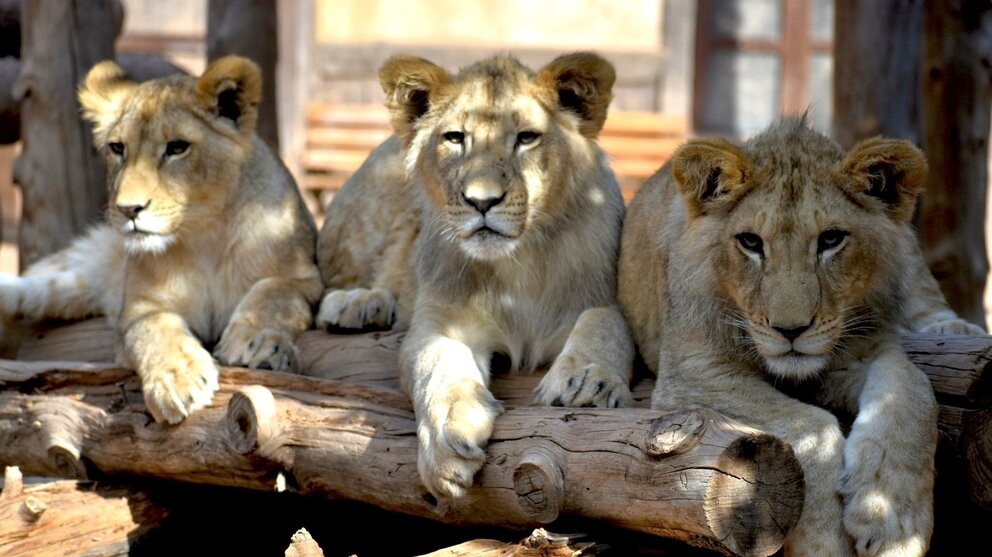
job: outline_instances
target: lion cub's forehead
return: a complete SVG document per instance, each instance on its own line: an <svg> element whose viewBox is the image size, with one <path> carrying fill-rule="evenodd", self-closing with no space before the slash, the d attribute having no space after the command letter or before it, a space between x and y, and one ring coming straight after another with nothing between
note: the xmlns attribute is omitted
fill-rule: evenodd
<svg viewBox="0 0 992 557"><path fill-rule="evenodd" d="M511 57L494 57L468 67L461 71L456 78L451 91L451 109L449 113L468 128L497 126L519 127L525 125L541 125L547 118L544 108L535 94L534 73Z"/></svg>
<svg viewBox="0 0 992 557"><path fill-rule="evenodd" d="M181 128L185 128L191 114L198 114L194 90L195 80L185 76L174 76L169 78L145 82L138 85L131 93L128 99L123 105L117 127L119 132L128 133L140 133L144 138L155 139L155 137L149 137L149 133L159 132L166 135L173 135Z"/></svg>

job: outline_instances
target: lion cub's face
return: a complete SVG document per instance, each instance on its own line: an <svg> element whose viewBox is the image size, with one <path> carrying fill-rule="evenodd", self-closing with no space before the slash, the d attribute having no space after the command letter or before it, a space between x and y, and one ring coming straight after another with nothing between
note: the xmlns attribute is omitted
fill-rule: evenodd
<svg viewBox="0 0 992 557"><path fill-rule="evenodd" d="M92 68L79 94L85 117L93 122L95 142L106 156L110 199L108 219L124 235L126 248L132 253L161 253L186 233L194 234L199 224L208 224L216 218L239 179L239 168L249 152L260 93L260 72L253 63L243 58L229 57L214 63L200 79L184 76L174 76L138 84L128 78L122 69L112 62L104 62Z"/></svg>
<svg viewBox="0 0 992 557"><path fill-rule="evenodd" d="M848 340L865 337L883 320L891 318L893 282L899 280L900 229L910 217L917 193L924 185L926 166L922 154L908 142L877 139L861 142L846 157L834 143L810 129L801 121L789 121L758 137L739 149L723 141L704 140L687 143L673 158L673 172L687 202L692 227L709 230L719 239L709 252L721 293L735 308L726 319L741 328L772 374L802 379L823 369L832 355L843 352Z"/></svg>
<svg viewBox="0 0 992 557"><path fill-rule="evenodd" d="M475 64L453 77L426 60L406 57L391 58L380 72L396 132L409 144L407 170L421 179L443 237L456 243L466 255L478 260L496 260L511 255L530 229L540 229L563 211L576 187L572 177L577 167L588 168L594 152L588 140L597 136L605 118L614 76L612 65L594 54L584 53L562 56L535 74L510 57L497 57Z"/></svg>

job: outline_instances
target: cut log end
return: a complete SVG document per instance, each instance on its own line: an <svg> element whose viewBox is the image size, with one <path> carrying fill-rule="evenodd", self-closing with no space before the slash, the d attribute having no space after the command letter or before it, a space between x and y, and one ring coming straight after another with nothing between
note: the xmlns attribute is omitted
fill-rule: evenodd
<svg viewBox="0 0 992 557"><path fill-rule="evenodd" d="M267 388L259 385L251 385L232 395L227 410L225 421L229 436L236 450L243 454L258 452L262 456L269 456L266 453L279 433L280 428L273 395Z"/></svg>
<svg viewBox="0 0 992 557"><path fill-rule="evenodd" d="M533 447L524 452L513 473L513 480L518 504L525 514L540 524L549 524L558 518L564 502L564 480L561 468L554 454L548 449L541 447Z"/></svg>
<svg viewBox="0 0 992 557"><path fill-rule="evenodd" d="M81 459L79 450L76 446L58 442L53 442L47 449L48 460L51 466L57 471L59 476L68 479L83 480L88 478L88 474L85 466Z"/></svg>
<svg viewBox="0 0 992 557"><path fill-rule="evenodd" d="M660 458L685 452L694 447L702 437L706 429L706 419L700 412L693 410L681 412L676 412L657 419L652 423L646 435L645 450L651 457Z"/></svg>
<svg viewBox="0 0 992 557"><path fill-rule="evenodd" d="M790 446L776 437L765 434L750 434L739 438L728 446L717 462L718 473L708 486L704 508L715 539L721 540L728 550L740 555L770 555L780 548L786 535L797 523L804 504L805 490L802 469Z"/></svg>

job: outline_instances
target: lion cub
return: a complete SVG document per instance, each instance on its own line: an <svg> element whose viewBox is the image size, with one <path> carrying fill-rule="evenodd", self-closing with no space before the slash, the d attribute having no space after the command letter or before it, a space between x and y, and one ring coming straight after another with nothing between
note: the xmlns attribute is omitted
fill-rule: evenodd
<svg viewBox="0 0 992 557"><path fill-rule="evenodd" d="M201 343L214 344L213 353L222 364L281 370L293 370L298 355L292 338L311 324L313 307L323 290L315 262L316 228L287 169L254 133L262 79L258 67L248 59L230 56L213 63L199 79L180 75L137 84L110 60L95 65L78 94L86 118L93 122L95 143L106 155L110 201L106 224L98 225L65 249L34 264L21 277L0 278L0 317L37 321L49 318L76 319L101 313L116 325L121 363L135 367L141 379L146 405L157 420L176 423L209 402L217 386L218 371L212 355Z"/></svg>
<svg viewBox="0 0 992 557"><path fill-rule="evenodd" d="M983 332L959 319L948 307L921 258L909 220L927 172L923 154L908 142L877 138L861 142L848 153L797 118L782 122L740 146L716 139L691 140L636 194L624 225L619 272L619 299L645 361L659 375L651 406L667 410L698 406L708 407L780 436L792 445L806 475L806 501L799 522L786 541L786 554L807 556L924 555L931 535L937 408L928 378L909 361L896 334L899 323L932 333ZM814 392L807 403L783 392L797 382ZM829 409L854 418L848 436Z"/></svg>
<svg viewBox="0 0 992 557"><path fill-rule="evenodd" d="M318 259L328 292L318 314L318 325L352 328L372 326L410 327L400 351L401 379L414 404L418 426L419 470L424 483L434 494L458 496L468 487L485 460L484 448L501 407L488 390L492 357L504 354L512 369L529 371L548 362L553 365L537 389L537 400L543 404L617 406L629 404L633 345L615 301L615 268L624 204L606 157L595 142L605 120L615 77L613 66L592 52L560 56L535 74L511 57L500 56L481 61L452 76L427 60L402 56L389 59L379 71L396 135L377 148L331 203L319 240Z"/></svg>

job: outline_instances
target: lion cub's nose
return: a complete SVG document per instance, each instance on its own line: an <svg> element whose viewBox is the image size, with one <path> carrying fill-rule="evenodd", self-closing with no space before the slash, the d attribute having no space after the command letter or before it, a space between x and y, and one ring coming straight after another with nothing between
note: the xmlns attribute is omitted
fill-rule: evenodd
<svg viewBox="0 0 992 557"><path fill-rule="evenodd" d="M485 215L487 211L504 200L506 196L505 191L498 196L491 194L480 193L478 194L467 193L463 193L463 197L466 203L484 215Z"/></svg>
<svg viewBox="0 0 992 557"><path fill-rule="evenodd" d="M142 205L116 205L116 210L129 219L133 219L137 218L138 214L142 211L147 208L148 204L147 203Z"/></svg>
<svg viewBox="0 0 992 557"><path fill-rule="evenodd" d="M791 343L797 338L804 332L810 328L811 323L810 325L807 325L794 328L790 328L772 327Z"/></svg>

